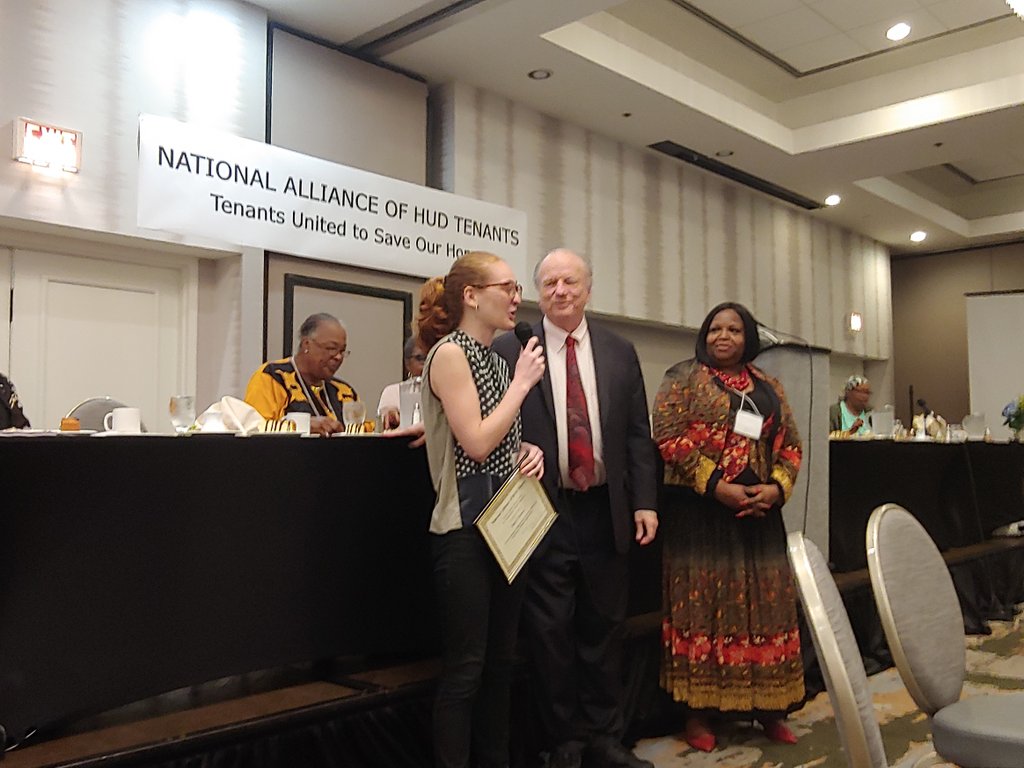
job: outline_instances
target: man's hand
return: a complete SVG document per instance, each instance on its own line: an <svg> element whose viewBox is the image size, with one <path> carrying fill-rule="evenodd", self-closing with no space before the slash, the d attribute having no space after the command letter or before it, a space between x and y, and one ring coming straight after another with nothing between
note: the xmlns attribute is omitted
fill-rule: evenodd
<svg viewBox="0 0 1024 768"><path fill-rule="evenodd" d="M658 519L657 514L654 510L644 509L634 511L634 520L636 528L635 540L642 546L649 544L654 540L658 526Z"/></svg>

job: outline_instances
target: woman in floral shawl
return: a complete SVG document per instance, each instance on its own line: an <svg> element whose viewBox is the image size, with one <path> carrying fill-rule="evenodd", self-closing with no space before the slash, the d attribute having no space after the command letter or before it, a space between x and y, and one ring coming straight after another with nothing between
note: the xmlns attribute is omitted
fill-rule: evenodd
<svg viewBox="0 0 1024 768"><path fill-rule="evenodd" d="M688 707L685 736L691 746L709 752L716 746L710 719L720 713L730 718L759 720L771 740L795 744L796 738L784 722L785 714L803 703L804 689L793 580L788 563L781 507L791 494L801 460L801 448L794 421L780 384L749 363L760 351L756 323L747 308L735 303L722 303L710 311L698 334L695 360L683 361L667 371L654 404L653 433L665 463L664 562L665 615L663 629L662 687Z"/></svg>

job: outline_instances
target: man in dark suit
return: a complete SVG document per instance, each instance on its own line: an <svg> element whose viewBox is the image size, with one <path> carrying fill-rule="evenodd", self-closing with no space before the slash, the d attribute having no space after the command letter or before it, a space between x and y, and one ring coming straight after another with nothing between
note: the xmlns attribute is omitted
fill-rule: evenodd
<svg viewBox="0 0 1024 768"><path fill-rule="evenodd" d="M636 351L630 342L586 320L585 308L591 292L592 272L589 263L573 251L557 249L544 256L533 274L544 319L532 329L543 344L548 365L543 378L522 405L523 439L543 448L545 460L543 485L560 515L531 560L523 619L541 711L550 741L549 768L579 768L585 757L587 768L614 766L654 768L622 746L621 644L628 597L628 554L632 539L645 546L654 539L658 523L655 510L657 489L655 450L650 434L646 395ZM496 341L493 347L514 367L521 344L510 333Z"/></svg>

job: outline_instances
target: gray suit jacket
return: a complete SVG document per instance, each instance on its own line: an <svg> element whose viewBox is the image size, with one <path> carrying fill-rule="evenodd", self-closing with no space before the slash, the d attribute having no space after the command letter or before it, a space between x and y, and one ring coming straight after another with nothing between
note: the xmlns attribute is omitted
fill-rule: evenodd
<svg viewBox="0 0 1024 768"><path fill-rule="evenodd" d="M603 458L606 469L616 551L627 553L635 532L632 513L639 509L657 509L656 449L650 435L646 394L636 351L631 343L588 319L597 383L603 445ZM545 453L544 486L552 500L556 500L559 481L558 443L550 374L547 370L543 378L528 395L522 406L523 439L539 446ZM508 363L513 372L522 346L514 334L509 333L497 339L493 347ZM539 322L533 328L534 335L545 341L543 323Z"/></svg>

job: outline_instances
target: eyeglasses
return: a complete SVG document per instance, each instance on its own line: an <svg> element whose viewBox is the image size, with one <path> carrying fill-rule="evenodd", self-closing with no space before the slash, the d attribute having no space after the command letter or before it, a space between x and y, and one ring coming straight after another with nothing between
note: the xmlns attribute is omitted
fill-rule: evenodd
<svg viewBox="0 0 1024 768"><path fill-rule="evenodd" d="M347 348L339 348L333 345L324 345L312 338L309 338L309 341L317 346L326 353L331 358L339 356L343 359L348 357L351 353Z"/></svg>
<svg viewBox="0 0 1024 768"><path fill-rule="evenodd" d="M491 287L499 287L511 298L517 295L522 296L523 291L523 287L520 283L511 281L502 281L493 283L474 285L473 287L480 289L483 289Z"/></svg>

